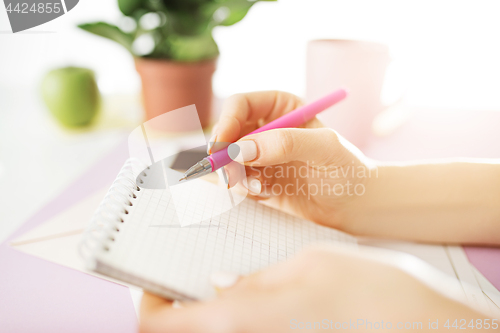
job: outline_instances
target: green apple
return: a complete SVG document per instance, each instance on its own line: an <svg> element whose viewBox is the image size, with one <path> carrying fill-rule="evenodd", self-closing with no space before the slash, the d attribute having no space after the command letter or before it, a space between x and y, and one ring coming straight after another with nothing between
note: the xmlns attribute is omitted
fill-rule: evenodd
<svg viewBox="0 0 500 333"><path fill-rule="evenodd" d="M62 124L68 127L80 127L89 125L99 111L100 95L95 79L94 72L90 69L74 67L67 67L52 70L44 77L41 87L41 91L43 99L48 108L58 121Z"/></svg>

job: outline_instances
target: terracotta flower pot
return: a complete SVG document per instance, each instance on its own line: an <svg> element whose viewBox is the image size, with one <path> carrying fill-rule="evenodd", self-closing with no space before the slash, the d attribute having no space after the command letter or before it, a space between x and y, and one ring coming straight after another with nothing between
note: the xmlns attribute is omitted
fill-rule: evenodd
<svg viewBox="0 0 500 333"><path fill-rule="evenodd" d="M193 104L195 104L202 127L204 128L210 125L212 100L213 95L212 88L212 78L216 65L216 59L193 63L185 63L157 59L135 58L136 69L142 80L142 98L146 119L149 120L170 111ZM156 125L157 129L174 132L191 131L200 128L197 122L190 119L183 119L182 115L174 120Z"/></svg>

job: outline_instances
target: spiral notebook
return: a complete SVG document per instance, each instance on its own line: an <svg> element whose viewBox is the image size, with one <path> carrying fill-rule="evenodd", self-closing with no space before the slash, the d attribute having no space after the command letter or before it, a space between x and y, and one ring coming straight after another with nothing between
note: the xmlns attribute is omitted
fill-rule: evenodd
<svg viewBox="0 0 500 333"><path fill-rule="evenodd" d="M173 193L169 187L152 189L138 186L142 181L134 172L137 168L133 161L127 161L101 204L86 232L80 247L88 268L93 271L141 288L164 297L181 301L207 299L214 296L215 292L209 281L211 273L223 271L246 275L289 258L306 245L320 241L324 241L344 246L356 246L356 240L349 235L284 213L247 198L228 210L200 222L182 227L178 222L178 214L175 210L180 204L189 207L190 193L195 197L202 193L219 193L219 186L200 180L199 186L185 186L187 194ZM191 212L187 208L183 218L194 218L196 212ZM207 201L207 209L211 209L212 201L218 199L209 194L212 200Z"/></svg>

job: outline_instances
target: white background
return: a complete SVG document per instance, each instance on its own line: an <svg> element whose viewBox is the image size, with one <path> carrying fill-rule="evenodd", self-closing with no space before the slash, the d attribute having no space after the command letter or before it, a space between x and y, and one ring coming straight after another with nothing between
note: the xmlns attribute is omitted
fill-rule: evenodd
<svg viewBox="0 0 500 333"><path fill-rule="evenodd" d="M495 109L500 107L500 0L419 0L281 0L277 2L257 3L246 18L235 26L217 28L214 35L220 46L221 54L215 81L215 92L220 96L226 96L237 92L268 89L281 89L301 95L305 92L305 49L307 41L316 38L350 38L383 42L389 44L396 64L395 77L404 77L404 87L407 91L405 104L457 108ZM94 68L99 76L101 89L105 92L137 92L139 83L131 58L120 46L78 30L74 27L78 23L102 19L117 23L120 17L115 0L81 0L79 4L65 16L22 34L0 34L0 87L19 85L36 85L45 71L52 67L70 64ZM5 9L0 8L0 31L10 31ZM56 33L34 34L39 31L51 31ZM392 85L400 85L402 80L396 79Z"/></svg>

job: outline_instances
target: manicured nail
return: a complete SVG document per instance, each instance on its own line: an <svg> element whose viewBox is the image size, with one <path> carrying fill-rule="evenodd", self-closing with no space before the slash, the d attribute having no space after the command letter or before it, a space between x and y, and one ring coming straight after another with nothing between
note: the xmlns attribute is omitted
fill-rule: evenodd
<svg viewBox="0 0 500 333"><path fill-rule="evenodd" d="M209 140L207 147L207 154L211 154L211 150L215 143L217 138L217 136L215 133Z"/></svg>
<svg viewBox="0 0 500 333"><path fill-rule="evenodd" d="M239 278L239 275L234 273L226 272L217 272L211 274L211 282L214 287L218 289L226 289L231 287L236 284Z"/></svg>
<svg viewBox="0 0 500 333"><path fill-rule="evenodd" d="M173 304L172 302L172 307L175 309L179 309L184 307L180 301L176 300L174 300Z"/></svg>
<svg viewBox="0 0 500 333"><path fill-rule="evenodd" d="M219 168L221 169L217 169L216 172L218 176L219 180L219 184L223 184L226 185L226 181L225 177L222 172L223 168Z"/></svg>
<svg viewBox="0 0 500 333"><path fill-rule="evenodd" d="M244 180L243 184L253 195L257 195L261 194L262 188L262 184L259 179L256 178L252 176L249 177L248 177Z"/></svg>
<svg viewBox="0 0 500 333"><path fill-rule="evenodd" d="M219 123L216 123L212 128L211 132L212 134L212 135L216 133L219 125Z"/></svg>
<svg viewBox="0 0 500 333"><path fill-rule="evenodd" d="M227 189L231 188L230 187L229 182L229 173L227 169L223 167L223 168L218 169L217 172L221 172L219 174L219 178L222 178L223 182L223 183L227 185Z"/></svg>
<svg viewBox="0 0 500 333"><path fill-rule="evenodd" d="M252 140L245 140L235 143L231 144L228 148L228 154L231 159L240 163L249 162L254 160L257 156L257 148L256 143Z"/></svg>

